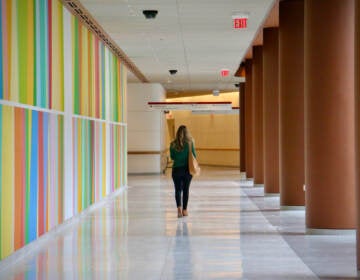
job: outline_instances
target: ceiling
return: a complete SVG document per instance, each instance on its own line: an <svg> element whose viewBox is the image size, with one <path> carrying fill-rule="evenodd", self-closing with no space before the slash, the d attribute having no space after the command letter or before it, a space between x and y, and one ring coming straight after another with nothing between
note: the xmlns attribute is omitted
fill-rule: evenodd
<svg viewBox="0 0 360 280"><path fill-rule="evenodd" d="M170 95L179 93L196 91L211 92L215 89L222 91L232 91L236 90L235 84L241 81L241 77L234 77L235 73L257 34L258 29L263 24L275 1L271 0L79 0L83 5L151 83L161 83ZM233 29L232 24L232 16L234 12L246 12L249 16L247 29ZM158 16L154 19L145 19L142 11L147 9L158 10ZM231 70L229 76L221 77L220 72L223 68ZM129 73L128 82L139 82L135 75ZM176 75L170 75L169 69L179 70Z"/></svg>

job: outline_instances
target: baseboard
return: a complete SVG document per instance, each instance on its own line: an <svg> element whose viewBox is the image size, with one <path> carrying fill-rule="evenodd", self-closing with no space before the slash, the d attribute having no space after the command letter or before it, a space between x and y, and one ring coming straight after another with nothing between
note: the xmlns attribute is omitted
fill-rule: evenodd
<svg viewBox="0 0 360 280"><path fill-rule="evenodd" d="M280 197L280 193L264 193L264 196L267 197Z"/></svg>
<svg viewBox="0 0 360 280"><path fill-rule="evenodd" d="M340 235L356 235L356 229L322 229L306 228L306 234L311 235L331 235L335 236Z"/></svg>
<svg viewBox="0 0 360 280"><path fill-rule="evenodd" d="M129 176L140 176L155 175L160 175L165 173L161 172L147 172L149 173L143 172L145 173L128 173Z"/></svg>
<svg viewBox="0 0 360 280"><path fill-rule="evenodd" d="M305 210L305 206L288 206L284 205L286 206L282 205L284 206L280 206L280 210L285 210L283 211L292 210Z"/></svg>

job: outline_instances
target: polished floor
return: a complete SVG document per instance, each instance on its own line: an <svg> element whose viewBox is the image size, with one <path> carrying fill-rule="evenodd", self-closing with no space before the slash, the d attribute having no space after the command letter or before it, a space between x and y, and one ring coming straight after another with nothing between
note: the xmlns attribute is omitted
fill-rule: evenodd
<svg viewBox="0 0 360 280"><path fill-rule="evenodd" d="M264 197L262 188L254 188L249 181L241 180L237 169L203 168L202 175L194 179L191 186L188 217L177 219L172 183L169 170L166 175L130 176L128 188L102 203L84 215L50 234L21 251L17 259L13 258L0 262L0 279L174 279L356 279L355 252L355 234L333 236L305 235L304 211L279 211L279 197Z"/></svg>

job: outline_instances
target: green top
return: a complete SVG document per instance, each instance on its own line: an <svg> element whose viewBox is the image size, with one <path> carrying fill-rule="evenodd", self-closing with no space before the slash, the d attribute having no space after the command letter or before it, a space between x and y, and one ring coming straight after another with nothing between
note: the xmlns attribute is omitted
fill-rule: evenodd
<svg viewBox="0 0 360 280"><path fill-rule="evenodd" d="M176 151L171 142L170 149L170 154L171 158L174 162L173 163L173 167L181 167L186 166L188 165L188 161L189 145L188 143L185 145L183 150L181 151ZM195 157L196 157L196 151L195 153L194 143L192 143L192 152Z"/></svg>

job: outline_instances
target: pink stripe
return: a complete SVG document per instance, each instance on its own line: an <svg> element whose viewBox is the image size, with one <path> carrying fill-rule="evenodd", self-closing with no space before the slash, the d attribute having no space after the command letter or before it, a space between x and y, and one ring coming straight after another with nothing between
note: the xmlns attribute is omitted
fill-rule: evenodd
<svg viewBox="0 0 360 280"><path fill-rule="evenodd" d="M95 142L96 140L96 158L95 163L96 173L95 171L96 177L95 187L96 189L96 201L98 201L100 199L99 194L100 182L99 184L100 172L100 163L101 165L99 154L99 144L100 146L99 139L99 135L101 131L101 125L99 122L96 127Z"/></svg>
<svg viewBox="0 0 360 280"><path fill-rule="evenodd" d="M114 137L113 129L113 125L110 125L110 147L111 153L110 151L111 158L110 169L111 175L110 173L111 183L110 188L112 193L114 189L114 146L113 135Z"/></svg>

